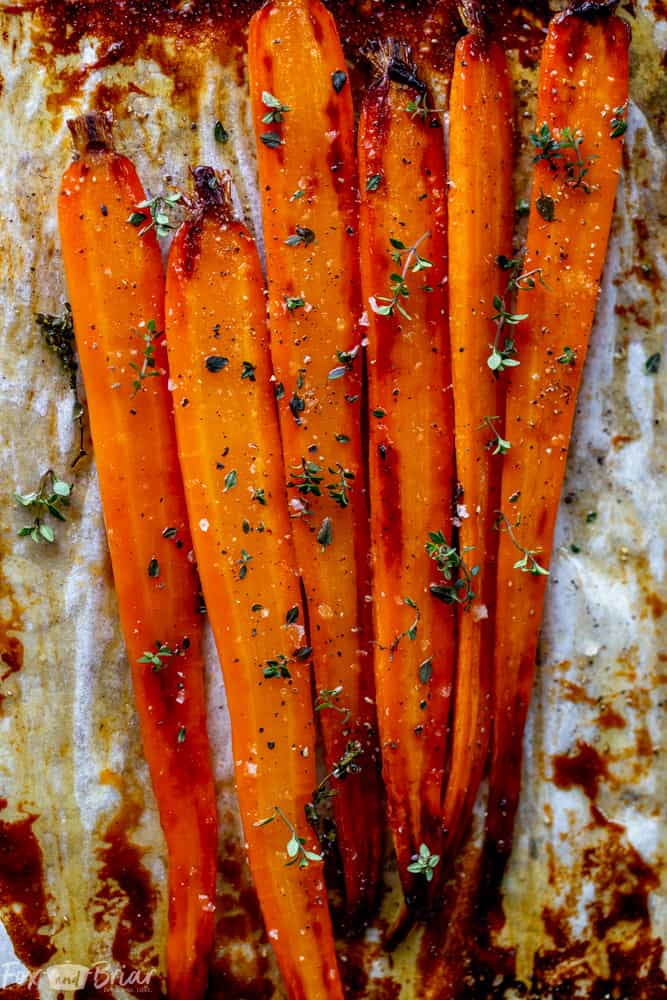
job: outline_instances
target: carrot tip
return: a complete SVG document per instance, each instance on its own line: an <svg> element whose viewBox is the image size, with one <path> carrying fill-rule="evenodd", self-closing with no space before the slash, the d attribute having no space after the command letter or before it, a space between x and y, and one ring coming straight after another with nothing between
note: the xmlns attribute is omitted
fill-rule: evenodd
<svg viewBox="0 0 667 1000"><path fill-rule="evenodd" d="M410 47L404 42L390 38L380 42L372 43L368 51L368 57L374 69L378 80L390 79L397 83L412 87L421 94L426 92L426 85L418 76Z"/></svg>
<svg viewBox="0 0 667 1000"><path fill-rule="evenodd" d="M71 134L74 148L75 156L79 156L90 150L111 150L113 145L112 137L113 117L111 111L101 111L97 110L87 112L73 119L67 119L67 125Z"/></svg>
<svg viewBox="0 0 667 1000"><path fill-rule="evenodd" d="M219 174L214 168L207 166L198 166L192 170L193 181L199 210L204 211L212 209L223 214L226 219L230 220L234 218L234 213L231 190L232 186L232 180L230 172L226 170Z"/></svg>

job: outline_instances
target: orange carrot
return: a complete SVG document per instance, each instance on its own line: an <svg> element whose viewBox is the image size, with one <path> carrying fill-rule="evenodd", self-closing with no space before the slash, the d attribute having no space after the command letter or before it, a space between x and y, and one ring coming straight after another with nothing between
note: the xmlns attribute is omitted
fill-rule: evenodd
<svg viewBox="0 0 667 1000"><path fill-rule="evenodd" d="M291 998L342 997L321 861L303 812L315 787L315 720L311 701L309 657L286 494L268 347L262 274L253 239L232 214L229 181L221 182L209 167L195 170L198 203L194 216L180 228L171 249L167 278L167 331L180 459L203 589L223 669L231 719L236 780L250 862L269 937Z"/></svg>
<svg viewBox="0 0 667 1000"><path fill-rule="evenodd" d="M511 847L511 833L519 795L522 735L531 691L546 581L577 396L599 290L622 157L622 138L628 94L628 25L609 11L609 3L579 2L551 22L542 58L538 95L537 130L533 135L535 162L524 274L541 271L533 289L520 280L516 313L528 316L516 329L516 360L519 364L501 375L507 382L506 435L512 446L504 461L502 483L494 671L494 729L487 828L490 866L501 872Z"/></svg>
<svg viewBox="0 0 667 1000"><path fill-rule="evenodd" d="M488 367L489 347L496 332L494 298L503 296L508 276L497 261L512 257L513 203L512 174L513 139L511 83L503 47L486 36L477 5L467 4L470 31L457 45L450 98L449 215L449 245L456 248L449 269L450 320L455 416L457 477L463 490L459 550L469 566L477 569L473 584L474 600L460 609L450 774L443 806L444 852L451 861L466 831L487 758L491 719L491 672L497 533L493 530L499 501L500 465L504 444L502 383Z"/></svg>
<svg viewBox="0 0 667 1000"><path fill-rule="evenodd" d="M268 280L271 347L297 557L307 597L320 721L327 765L331 770L351 738L363 745L359 771L343 784L334 800L337 840L344 869L347 921L360 920L377 898L382 848L372 654L368 624L368 521L361 442L361 335L356 325L361 312L357 238L357 189L350 87L335 23L319 0L271 0L252 18L249 43L249 64L253 121L255 125Z"/></svg>
<svg viewBox="0 0 667 1000"><path fill-rule="evenodd" d="M77 158L64 173L58 201L61 242L79 358L83 374L107 534L122 625L130 663L143 743L167 844L169 868L169 926L167 964L169 996L175 1000L190 1000L203 996L207 979L207 957L212 943L216 864L216 805L207 733L197 576L189 558L191 547L167 381L163 325L164 283L160 249L153 229L140 235L127 220L134 207L146 199L133 165L111 148L110 117L93 112L70 122Z"/></svg>
<svg viewBox="0 0 667 1000"><path fill-rule="evenodd" d="M446 287L447 264L446 169L442 124L437 114L427 111L428 96L404 47L390 41L381 49L377 60L381 78L367 93L360 119L358 145L362 193L360 234L363 293L369 320L368 344L371 532L374 582L373 601L377 647L375 664L378 716L390 823L401 877L409 903L433 876L433 868L419 866L415 858L423 844L432 858L440 856L440 822L454 656L455 613L435 596L453 598L426 549L430 533L451 532L453 481L453 423Z"/></svg>

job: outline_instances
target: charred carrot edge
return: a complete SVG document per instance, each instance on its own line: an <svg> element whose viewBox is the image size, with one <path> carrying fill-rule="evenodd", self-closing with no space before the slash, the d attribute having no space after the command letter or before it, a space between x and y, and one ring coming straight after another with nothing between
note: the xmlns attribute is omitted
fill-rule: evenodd
<svg viewBox="0 0 667 1000"><path fill-rule="evenodd" d="M364 303L368 314L369 446L373 607L377 645L375 661L376 694L389 818L401 879L409 903L424 895L426 871L411 872L422 844L434 858L440 856L441 808L455 648L455 617L452 607L440 602L428 588L439 585L437 567L425 549L431 532L451 532L453 487L453 419L447 313L447 218L445 153L441 117L428 110L429 98L405 47L389 41L376 54L379 78L366 95L359 124L358 145L361 185L360 253Z"/></svg>
<svg viewBox="0 0 667 1000"><path fill-rule="evenodd" d="M169 997L177 1000L202 997L207 983L207 958L212 944L217 842L216 806L207 730L197 577L189 558L191 544L177 454L163 330L164 282L160 250L153 230L142 235L126 220L146 196L131 162L112 151L110 117L96 111L70 122L77 158L64 173L58 200L60 236L79 358L84 380L104 516L121 619L129 659L142 738L167 844L169 871L169 923L167 963Z"/></svg>
<svg viewBox="0 0 667 1000"><path fill-rule="evenodd" d="M487 829L489 866L499 876L510 851L512 827L519 797L522 737L532 684L546 581L577 396L599 290L622 159L622 140L628 96L629 26L610 11L609 4L585 2L556 17L549 27L540 70L533 181L524 274L540 269L534 289L521 283L516 310L528 318L516 328L516 366L501 375L507 381L506 434L512 448L505 458L502 480L494 669L494 725Z"/></svg>
<svg viewBox="0 0 667 1000"><path fill-rule="evenodd" d="M264 918L290 997L342 997L321 861L304 813L316 785L314 713L311 700L310 665L285 486L268 347L263 278L253 239L232 214L229 180L221 181L209 167L195 170L198 204L194 217L180 228L171 249L167 275L167 332L180 459L202 585L224 675L231 720L237 789L250 863Z"/></svg>
<svg viewBox="0 0 667 1000"><path fill-rule="evenodd" d="M477 5L468 5L470 31L457 44L450 97L449 164L449 245L456 248L449 268L450 324L454 396L457 477L462 488L459 550L476 574L471 585L475 596L468 606L460 607L450 773L443 805L444 861L451 862L467 829L487 758L491 720L491 673L497 532L493 530L498 507L504 418L502 384L487 364L496 329L494 298L503 296L508 277L498 263L500 257L512 258L513 206L513 120L511 84L503 46L488 37Z"/></svg>
<svg viewBox="0 0 667 1000"><path fill-rule="evenodd" d="M352 102L343 55L333 19L318 0L271 0L253 18L250 26L249 67L253 122L255 127L268 280L271 348L297 557L307 598L320 722L328 770L342 758L350 741L357 741L364 751L356 762L360 769L338 786L334 802L337 841L344 873L347 924L358 922L375 904L379 890L382 853L381 805L373 683L373 657L369 621L368 521L361 437L361 334L357 326L361 311L357 237L358 209Z"/></svg>

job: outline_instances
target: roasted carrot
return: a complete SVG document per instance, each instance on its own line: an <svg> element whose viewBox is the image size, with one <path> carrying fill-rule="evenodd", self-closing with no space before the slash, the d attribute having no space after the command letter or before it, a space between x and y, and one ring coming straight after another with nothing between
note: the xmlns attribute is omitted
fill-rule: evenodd
<svg viewBox="0 0 667 1000"><path fill-rule="evenodd" d="M609 3L579 2L551 22L543 51L538 90L537 128L532 136L535 158L524 275L534 274L530 281L520 280L516 315L527 317L516 327L514 360L520 363L500 373L507 384L506 435L512 447L504 459L501 493L494 670L494 723L487 832L491 871L501 872L511 847L511 832L519 796L522 736L531 691L548 568L578 391L598 295L622 157L622 140L628 96L628 24L611 13Z"/></svg>
<svg viewBox="0 0 667 1000"><path fill-rule="evenodd" d="M369 624L368 520L361 441L361 335L357 325L361 313L357 235L358 212L352 105L344 58L333 19L319 0L271 0L251 19L249 65L253 121L256 133L268 281L271 348L297 557L307 598L319 713L327 766L331 770L351 739L363 745L359 771L342 785L334 801L337 842L343 864L348 922L359 920L374 903L378 892L382 842L376 725L373 698L373 663Z"/></svg>
<svg viewBox="0 0 667 1000"><path fill-rule="evenodd" d="M171 248L167 277L167 334L180 458L203 591L222 664L230 712L237 787L250 863L269 936L291 998L342 997L321 860L304 811L316 785L314 712L311 699L310 652L305 639L304 618L289 516L267 338L263 277L255 245L245 228L233 219L228 178L222 183L211 168L199 167L195 172L198 201L194 216L181 227Z"/></svg>
<svg viewBox="0 0 667 1000"><path fill-rule="evenodd" d="M207 982L207 958L212 942L216 869L216 805L207 733L197 576L189 558L191 543L177 453L163 331L164 283L160 249L153 229L142 234L126 220L145 195L132 163L112 150L110 117L96 111L69 122L77 157L64 174L58 200L61 243L78 352L83 376L108 541L121 620L130 663L141 734L167 844L169 871L169 925L167 963L169 997L179 1000L202 997Z"/></svg>
<svg viewBox="0 0 667 1000"><path fill-rule="evenodd" d="M452 503L454 487L452 398L447 313L447 179L441 117L428 109L428 95L404 46L389 42L377 52L379 78L366 95L359 125L358 148L361 184L360 250L363 293L368 316L369 446L373 606L377 646L375 664L378 717L389 818L401 877L408 902L433 878L433 868L415 859L423 844L422 857L440 857L440 823L455 645L454 588L446 586L426 547L439 532L451 542Z"/></svg>
<svg viewBox="0 0 667 1000"><path fill-rule="evenodd" d="M469 31L457 44L450 97L449 164L449 245L457 250L450 258L449 284L457 478L462 487L459 551L475 576L471 587L476 597L459 608L459 627L450 770L443 808L444 854L451 860L467 828L487 759L491 719L491 674L497 533L494 529L504 445L503 383L487 365L496 331L494 299L504 296L508 276L501 263L512 256L513 208L512 166L513 134L511 85L503 46L488 37L478 5L467 4Z"/></svg>

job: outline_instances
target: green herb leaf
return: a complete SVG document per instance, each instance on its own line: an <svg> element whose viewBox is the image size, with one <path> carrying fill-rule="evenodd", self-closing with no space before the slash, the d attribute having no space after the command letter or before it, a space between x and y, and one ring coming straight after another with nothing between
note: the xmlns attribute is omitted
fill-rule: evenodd
<svg viewBox="0 0 667 1000"><path fill-rule="evenodd" d="M158 560L156 558L152 558L148 565L148 576L151 578L158 578L160 574L160 568Z"/></svg>
<svg viewBox="0 0 667 1000"><path fill-rule="evenodd" d="M221 122L217 120L214 126L214 137L215 141L221 144L226 144L229 139L229 134Z"/></svg>
<svg viewBox="0 0 667 1000"><path fill-rule="evenodd" d="M376 191L379 187L381 183L382 179L382 173L377 173L368 177L366 184L366 192L372 192Z"/></svg>
<svg viewBox="0 0 667 1000"><path fill-rule="evenodd" d="M260 139L264 145L270 148L277 148L284 144L279 134L275 131L271 131L260 134Z"/></svg>
<svg viewBox="0 0 667 1000"><path fill-rule="evenodd" d="M290 312L294 312L296 309L303 308L306 304L304 299L300 297L285 296L284 300L287 308Z"/></svg>
<svg viewBox="0 0 667 1000"><path fill-rule="evenodd" d="M224 484L224 488L223 492L227 492L236 486L238 481L237 477L237 473L235 469L232 469L225 477Z"/></svg>
<svg viewBox="0 0 667 1000"><path fill-rule="evenodd" d="M286 624L289 625L293 624L298 621L299 615L299 610L298 606L294 606L289 609L286 615Z"/></svg>
<svg viewBox="0 0 667 1000"><path fill-rule="evenodd" d="M324 548L331 544L333 540L333 524L330 517L325 517L323 520L316 537L319 544Z"/></svg>
<svg viewBox="0 0 667 1000"><path fill-rule="evenodd" d="M432 658L428 658L420 664L418 674L420 683L425 685L429 682L432 676Z"/></svg>
<svg viewBox="0 0 667 1000"><path fill-rule="evenodd" d="M313 230L307 227L297 225L295 228L295 233L289 236L285 241L286 245L290 246L309 245L313 243L315 239L315 234Z"/></svg>
<svg viewBox="0 0 667 1000"><path fill-rule="evenodd" d="M336 93L340 93L344 86L347 80L347 74L341 70L336 70L331 76L333 87Z"/></svg>
<svg viewBox="0 0 667 1000"><path fill-rule="evenodd" d="M646 374L655 374L659 371L661 363L661 353L657 352L648 357L645 362L644 369Z"/></svg>
<svg viewBox="0 0 667 1000"><path fill-rule="evenodd" d="M215 373L222 371L228 364L229 360L227 357L214 355L209 355L205 361L205 365L208 371Z"/></svg>

